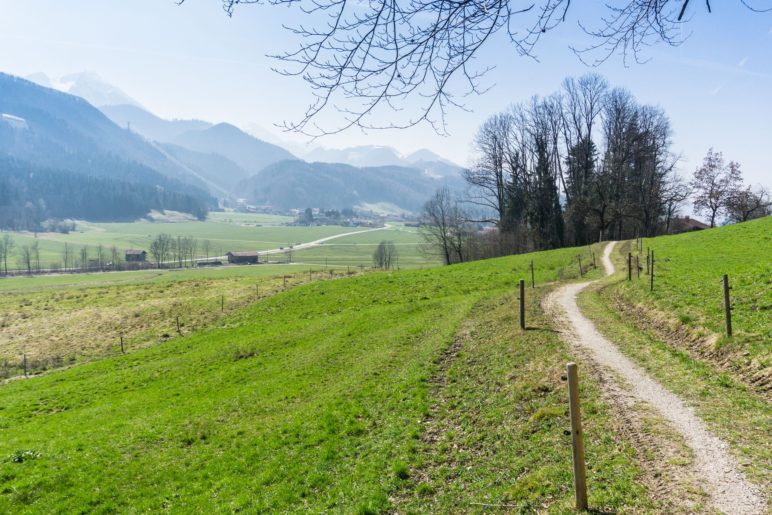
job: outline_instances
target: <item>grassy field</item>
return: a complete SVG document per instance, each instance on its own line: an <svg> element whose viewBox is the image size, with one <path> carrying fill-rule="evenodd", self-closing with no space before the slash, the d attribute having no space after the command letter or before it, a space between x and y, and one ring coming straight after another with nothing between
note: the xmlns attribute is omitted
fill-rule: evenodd
<svg viewBox="0 0 772 515"><path fill-rule="evenodd" d="M314 267L310 276L309 267L296 265L261 265L215 268L34 276L6 278L0 284L0 376L23 374L22 357L27 356L28 372L34 373L120 353L120 337L124 339L125 348L136 350L179 336L176 325L179 316L183 335L211 325L228 314L284 288L283 276L287 275L287 288L311 281L340 277L345 271L333 271L333 277L321 267Z"/></svg>
<svg viewBox="0 0 772 515"><path fill-rule="evenodd" d="M376 231L339 238L316 247L293 253L293 260L316 264L327 264L331 266L371 266L373 254L380 241L390 241L394 243L398 254L395 266L401 269L408 268L416 268L441 264L436 256L428 255L423 251L424 241L418 229L406 227L395 224L390 226L388 230Z"/></svg>
<svg viewBox="0 0 772 515"><path fill-rule="evenodd" d="M571 504L569 445L561 430L568 425L561 372L570 356L543 319L538 305L546 281L576 276L575 248L425 270L370 274L348 279L314 282L252 303L200 331L140 350L25 380L11 381L0 388L0 512L122 511L329 511L371 513L389 510L482 511L484 502L562 514ZM591 481L590 502L600 509L652 510L629 443L618 436L591 377L584 377L583 390ZM530 332L515 330L513 289L517 279L527 277L530 258L535 258L537 289L528 291ZM433 421L449 428L436 443L428 438Z"/></svg>
<svg viewBox="0 0 772 515"><path fill-rule="evenodd" d="M728 273L731 287L733 338L722 336L711 341L712 349L739 366L751 364L757 370L770 369L772 364L772 216L755 221L681 235L661 237L643 240L644 253L641 257L641 265L645 263L646 247L655 252L655 286L653 292L649 290L649 277L642 273L641 280L620 283L615 291L630 303L654 308L672 324L683 324L693 329L697 335L724 335L724 316L722 275Z"/></svg>
<svg viewBox="0 0 772 515"><path fill-rule="evenodd" d="M95 223L78 221L76 230L68 234L52 233L11 233L17 248L38 241L42 268L48 268L52 263L61 263L64 244L69 244L77 255L81 247L88 247L91 258L95 257L97 248L100 244L106 249L116 246L122 255L123 249L134 248L148 250L151 240L160 233L167 233L173 236L195 237L200 245L203 240L211 241L211 255L224 255L227 251L265 250L308 242L330 236L362 230L357 228L337 226L301 227L279 225L287 218L273 215L261 215L230 213L213 213L207 221L171 222ZM9 260L9 268L18 266L15 256ZM201 258L205 256L201 246L198 252Z"/></svg>

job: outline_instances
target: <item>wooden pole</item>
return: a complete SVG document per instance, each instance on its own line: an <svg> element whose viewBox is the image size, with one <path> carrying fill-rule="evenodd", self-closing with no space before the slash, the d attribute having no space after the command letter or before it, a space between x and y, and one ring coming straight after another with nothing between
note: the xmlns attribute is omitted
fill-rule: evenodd
<svg viewBox="0 0 772 515"><path fill-rule="evenodd" d="M629 251L628 253L628 281L630 281L632 277L632 255Z"/></svg>
<svg viewBox="0 0 772 515"><path fill-rule="evenodd" d="M525 320L525 281L522 279L520 279L519 284L520 306L519 304L520 318L520 327L523 331L526 329Z"/></svg>
<svg viewBox="0 0 772 515"><path fill-rule="evenodd" d="M647 275L650 274L650 249L647 249L646 264L646 273Z"/></svg>
<svg viewBox="0 0 772 515"><path fill-rule="evenodd" d="M583 278L583 273L581 261L581 255L579 255L578 258L579 266L579 270L580 276L582 276Z"/></svg>
<svg viewBox="0 0 772 515"><path fill-rule="evenodd" d="M531 279L532 289L535 288L534 269L534 263L532 259L530 264L531 272Z"/></svg>
<svg viewBox="0 0 772 515"><path fill-rule="evenodd" d="M728 275L724 274L723 277L723 283L724 305L725 311L726 331L727 337L731 337L732 335L731 308L729 291L730 289L728 278Z"/></svg>
<svg viewBox="0 0 772 515"><path fill-rule="evenodd" d="M259 299L259 283L256 283L256 298Z"/></svg>
<svg viewBox="0 0 772 515"><path fill-rule="evenodd" d="M636 255L636 264L637 278L640 279L640 272L641 270L639 262L639 255Z"/></svg>
<svg viewBox="0 0 772 515"><path fill-rule="evenodd" d="M124 338L123 335L120 335L120 346L122 354L125 354Z"/></svg>
<svg viewBox="0 0 772 515"><path fill-rule="evenodd" d="M27 361L26 354L23 354L23 362L24 376L27 377L28 375L27 365Z"/></svg>
<svg viewBox="0 0 772 515"><path fill-rule="evenodd" d="M283 277L283 288L286 289L287 277L285 274Z"/></svg>
<svg viewBox="0 0 772 515"><path fill-rule="evenodd" d="M310 266L309 271L309 281L312 281L312 270Z"/></svg>
<svg viewBox="0 0 772 515"><path fill-rule="evenodd" d="M176 326L178 334L181 336L182 334L180 326L179 316L177 316L176 319Z"/></svg>
<svg viewBox="0 0 772 515"><path fill-rule="evenodd" d="M654 252L655 251L651 250L650 269L650 291L653 291L654 285L654 278L655 272L654 274L655 266Z"/></svg>
<svg viewBox="0 0 772 515"><path fill-rule="evenodd" d="M593 267L596 268L595 254L591 250L592 261L593 263Z"/></svg>
<svg viewBox="0 0 772 515"><path fill-rule="evenodd" d="M221 312L224 312L224 295L221 295Z"/></svg>
<svg viewBox="0 0 772 515"><path fill-rule="evenodd" d="M572 442L574 479L576 510L586 510L588 506L587 499L584 449L580 407L577 365L572 362L567 364L566 368L567 372Z"/></svg>

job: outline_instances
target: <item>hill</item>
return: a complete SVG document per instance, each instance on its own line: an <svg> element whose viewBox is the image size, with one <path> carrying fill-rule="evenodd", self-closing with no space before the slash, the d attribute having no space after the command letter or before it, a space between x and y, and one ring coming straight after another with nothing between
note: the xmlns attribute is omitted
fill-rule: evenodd
<svg viewBox="0 0 772 515"><path fill-rule="evenodd" d="M575 269L575 249L435 269L313 283L267 298L220 322L220 326L143 350L29 380L9 383L0 388L0 455L14 457L4 467L5 494L0 495L0 511L92 509L106 511L140 510L207 511L334 511L357 512L451 510L486 502L512 504L527 512L534 505L565 512L573 501L570 489L570 447L563 443L564 386L550 364L568 359L555 332L517 330L512 318L512 278L526 273L531 259L537 259L536 278L540 284ZM598 479L591 490L592 505L642 510L653 509L632 459L631 442L613 436L611 415L589 377L583 394L588 407L584 430L597 437L588 452ZM533 322L539 325L538 290L530 294ZM442 439L435 444L422 438L425 430L436 430Z"/></svg>
<svg viewBox="0 0 772 515"><path fill-rule="evenodd" d="M124 128L130 128L152 141L165 142L170 142L185 132L204 130L213 124L200 120L165 120L136 105L123 104L121 105L103 105L99 109L118 126Z"/></svg>
<svg viewBox="0 0 772 515"><path fill-rule="evenodd" d="M0 121L0 156L4 156L39 167L155 186L192 195L206 202L213 201L204 190L206 184L188 170L170 160L163 152L140 136L119 128L97 109L81 98L37 85L29 81L0 73L0 112L5 114Z"/></svg>
<svg viewBox="0 0 772 515"><path fill-rule="evenodd" d="M170 142L197 152L219 154L233 162L250 174L257 173L265 167L282 160L295 159L293 155L282 148L253 137L234 126L226 123L221 123L202 130L190 131L180 134Z"/></svg>
<svg viewBox="0 0 772 515"><path fill-rule="evenodd" d="M359 168L343 164L325 163L309 163L302 161L283 161L267 167L237 186L239 192L255 205L270 205L279 209L285 209L309 207L339 208L379 203L388 203L404 211L419 211L424 203L438 187L445 185L460 187L460 178L448 178L431 176L418 169L393 166Z"/></svg>

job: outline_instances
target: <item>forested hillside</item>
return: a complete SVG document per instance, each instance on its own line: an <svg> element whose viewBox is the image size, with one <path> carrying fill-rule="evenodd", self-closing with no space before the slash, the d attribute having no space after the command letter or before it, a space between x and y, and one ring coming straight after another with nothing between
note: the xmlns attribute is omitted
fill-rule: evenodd
<svg viewBox="0 0 772 515"><path fill-rule="evenodd" d="M94 221L132 221L145 215L151 210L172 210L190 213L203 220L207 213L207 204L199 198L158 186L43 168L7 159L0 159L0 228L20 230L38 230L45 220L53 218L73 218Z"/></svg>

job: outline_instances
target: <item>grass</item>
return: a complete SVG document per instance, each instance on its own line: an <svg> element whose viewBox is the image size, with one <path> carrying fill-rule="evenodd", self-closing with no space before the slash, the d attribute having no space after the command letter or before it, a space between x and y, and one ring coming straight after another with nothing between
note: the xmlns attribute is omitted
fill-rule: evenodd
<svg viewBox="0 0 772 515"><path fill-rule="evenodd" d="M427 255L422 249L425 244L419 230L398 225L392 225L388 231L375 231L343 237L309 249L298 251L293 254L293 260L316 264L323 264L331 266L371 266L373 253L380 242L386 240L394 242L397 252L396 266L401 269L426 267L441 264L436 257Z"/></svg>
<svg viewBox="0 0 772 515"><path fill-rule="evenodd" d="M431 384L443 371L439 363L465 321L478 316L479 335L458 363L444 370L460 387L442 394L459 402L448 418L469 415L464 427L470 431L478 414L484 422L474 438L484 439L486 430L513 414L511 442L534 434L532 441L506 451L518 460L479 469L480 482L469 472L463 480L484 488L496 484L495 496L563 512L570 503L568 445L559 429L568 422L559 416L562 395L557 377L568 355L551 331L512 332L512 292L517 279L527 277L530 258L535 258L537 283L576 276L575 249L562 250L425 270L370 274L350 279L315 282L261 300L223 318L217 325L149 348L30 379L8 382L0 390L0 512L133 511L209 512L214 511L332 511L374 513L411 505L423 509L430 505L410 495L438 496L437 484L415 484L416 475L440 455L420 448L425 419L436 404ZM608 416L591 377L584 381L594 481L591 491L592 502L610 509L647 507L627 443L614 438L606 423ZM480 362L467 380L462 364L477 356ZM510 383L490 398L486 394L495 383ZM482 444L489 452L502 447L491 439ZM540 292L528 290L529 305L537 301ZM469 491L466 500L480 499L479 492ZM485 389L477 390L474 378L484 380Z"/></svg>
<svg viewBox="0 0 772 515"><path fill-rule="evenodd" d="M641 281L623 282L616 286L616 291L629 302L649 306L696 330L721 335L725 333L722 279L722 274L728 274L731 286L733 338L718 338L715 345L736 360L755 362L753 367L760 369L772 366L772 269L772 216L759 220L675 236L667 236L643 240L644 247L655 251L655 286L653 292L649 291L648 276L642 275ZM645 249L640 263L645 264Z"/></svg>
<svg viewBox="0 0 772 515"><path fill-rule="evenodd" d="M402 488L398 512L431 512L435 513L499 511L525 513L565 513L573 510L570 437L563 432L570 427L566 413L566 384L561 379L565 363L577 360L553 331L536 301L530 303L527 315L532 330L521 333L513 307L516 302L513 295L507 294L479 302L469 320L458 349L435 380L433 395L435 399L422 436L417 442L416 460L420 465ZM648 499L646 487L641 484L635 449L618 434L615 419L601 399L598 385L587 377L587 368L580 363L583 420L587 449L589 505L597 511L629 510L653 511L656 505ZM535 300L540 299L548 288L540 287L534 292Z"/></svg>
<svg viewBox="0 0 772 515"><path fill-rule="evenodd" d="M124 339L124 347L132 351L179 336L176 325L178 316L183 335L211 325L223 317L257 300L281 290L284 286L283 275L288 275L287 287L312 280L327 279L332 277L319 268L309 277L306 267L262 265L221 268L40 276L29 278L11 278L0 282L0 348L0 376L23 374L23 359L25 354L30 374L120 353L120 338Z"/></svg>
<svg viewBox="0 0 772 515"><path fill-rule="evenodd" d="M769 481L769 472L772 468L772 451L768 444L772 439L772 407L768 401L708 361L697 359L650 334L643 332L631 321L622 317L616 310L609 308L612 304L613 287L590 289L579 296L579 304L583 312L594 321L601 332L615 342L623 352L666 388L680 396L689 406L693 406L696 412L713 433L727 442L741 467L749 477L764 488L768 499L772 499L772 486Z"/></svg>
<svg viewBox="0 0 772 515"><path fill-rule="evenodd" d="M17 249L23 245L31 244L37 240L40 246L41 265L46 268L52 264L61 262L65 242L73 247L73 252L79 256L79 249L84 246L88 248L90 257L95 258L98 245L102 245L106 250L115 245L120 251L130 248L148 249L153 238L162 232L176 236L193 236L200 242L209 240L212 246L211 255L224 255L227 251L265 250L312 241L330 236L362 230L358 228L337 226L302 227L277 225L275 220L270 223L257 222L253 215L238 216L235 212L215 216L206 221L172 222L153 222L141 221L130 223L102 223L78 222L76 230L68 234L52 233L12 233ZM15 257L9 260L9 268L18 266ZM199 248L200 257L204 257L203 250Z"/></svg>

